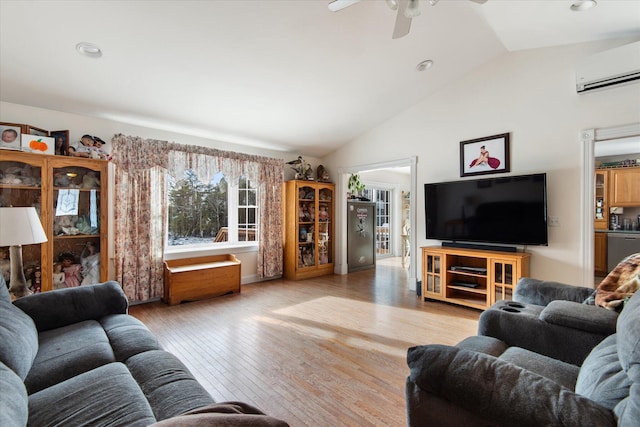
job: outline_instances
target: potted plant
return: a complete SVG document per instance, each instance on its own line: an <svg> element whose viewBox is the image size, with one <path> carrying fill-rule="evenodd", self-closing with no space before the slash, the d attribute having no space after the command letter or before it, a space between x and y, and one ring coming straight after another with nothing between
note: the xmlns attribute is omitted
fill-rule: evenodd
<svg viewBox="0 0 640 427"><path fill-rule="evenodd" d="M355 173L350 175L348 182L348 187L350 198L353 199L359 198L361 192L366 186L361 182L359 174Z"/></svg>

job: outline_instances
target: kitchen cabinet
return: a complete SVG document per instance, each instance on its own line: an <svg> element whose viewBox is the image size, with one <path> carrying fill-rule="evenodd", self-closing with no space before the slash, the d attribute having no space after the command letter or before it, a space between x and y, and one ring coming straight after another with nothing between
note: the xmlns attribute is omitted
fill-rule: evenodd
<svg viewBox="0 0 640 427"><path fill-rule="evenodd" d="M610 169L608 178L609 206L622 207L631 207L640 206L640 167L628 167L626 168L620 168Z"/></svg>
<svg viewBox="0 0 640 427"><path fill-rule="evenodd" d="M594 269L595 275L601 276L605 276L608 274L607 257L607 232L596 232L594 240Z"/></svg>

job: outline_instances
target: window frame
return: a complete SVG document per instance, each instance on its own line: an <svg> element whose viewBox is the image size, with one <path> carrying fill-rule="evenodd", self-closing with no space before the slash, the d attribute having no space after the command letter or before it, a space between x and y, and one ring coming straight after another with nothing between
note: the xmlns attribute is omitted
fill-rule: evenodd
<svg viewBox="0 0 640 427"><path fill-rule="evenodd" d="M165 259L173 259L171 255L197 254L200 256L228 253L230 248L237 252L257 252L259 244L258 236L259 202L259 187L244 176L240 176L236 182L232 183L227 179L227 236L228 240L224 242L217 242L213 241L204 243L195 243L191 244L170 246L168 237L169 229L169 224L167 220L167 228L165 232L166 240L164 250L164 255L170 255ZM252 241L242 241L238 239L238 230L239 226L238 222L240 205L239 204L239 191L247 191L251 190L255 192L256 201L257 205L244 205L241 207L255 208L256 230L256 239ZM240 189L240 180L244 178L252 186L244 189ZM167 192L167 216L169 212L169 192ZM229 239L232 235L234 239Z"/></svg>

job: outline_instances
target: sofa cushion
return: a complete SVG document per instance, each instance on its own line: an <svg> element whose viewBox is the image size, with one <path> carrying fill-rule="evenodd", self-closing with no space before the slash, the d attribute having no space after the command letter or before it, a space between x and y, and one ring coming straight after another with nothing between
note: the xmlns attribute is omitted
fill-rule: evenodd
<svg viewBox="0 0 640 427"><path fill-rule="evenodd" d="M529 371L547 378L571 390L574 390L580 368L574 365L517 347L511 347L498 357L500 359L514 364Z"/></svg>
<svg viewBox="0 0 640 427"><path fill-rule="evenodd" d="M116 314L103 317L99 320L110 342L117 361L123 362L132 356L145 351L160 349L157 339L142 322L131 316L124 314Z"/></svg>
<svg viewBox="0 0 640 427"><path fill-rule="evenodd" d="M156 421L149 405L142 392L124 365L116 362L91 370L33 394L29 396L29 426L71 426L90 425L94 427L103 426L148 426Z"/></svg>
<svg viewBox="0 0 640 427"><path fill-rule="evenodd" d="M154 350L138 354L127 359L126 365L139 385L150 404L157 419L161 420L179 415L191 410L214 403L213 399L196 380L183 363L170 353L162 350Z"/></svg>
<svg viewBox="0 0 640 427"><path fill-rule="evenodd" d="M59 289L54 292L42 292L18 299L13 303L19 308L29 315L35 322L38 331L44 331L54 329L87 320L97 320L107 315L118 313L127 313L128 301L118 282L109 281L104 283L71 288Z"/></svg>
<svg viewBox="0 0 640 427"><path fill-rule="evenodd" d="M0 426L6 427L23 426L27 423L28 412L27 393L22 379L13 371L4 364L0 362L0 388L2 395L0 398Z"/></svg>
<svg viewBox="0 0 640 427"><path fill-rule="evenodd" d="M612 410L621 400L628 396L631 382L622 368L619 360L617 346L618 336L615 334L606 338L597 346L592 351L585 360L581 368L576 385L575 392L591 399Z"/></svg>
<svg viewBox="0 0 640 427"><path fill-rule="evenodd" d="M456 347L463 349L482 353L497 357L506 351L509 347L506 343L496 338L485 336L471 336L466 338L457 344Z"/></svg>
<svg viewBox="0 0 640 427"><path fill-rule="evenodd" d="M38 334L34 323L30 317L9 302L4 299L0 303L0 361L13 371L23 380L27 375L31 367L38 350ZM8 294L5 286L4 291Z"/></svg>
<svg viewBox="0 0 640 427"><path fill-rule="evenodd" d="M30 395L31 394L77 375L95 368L116 361L109 340L100 324L96 321L85 321L60 328L39 333L39 349L31 370L24 381Z"/></svg>
<svg viewBox="0 0 640 427"><path fill-rule="evenodd" d="M594 333L608 335L615 333L618 314L607 310L597 309L592 306L569 301L557 300L549 303L540 314L540 319L548 323Z"/></svg>
<svg viewBox="0 0 640 427"><path fill-rule="evenodd" d="M627 373L631 380L640 384L640 293L636 293L630 298L618 319L617 327L618 335L618 353L622 367Z"/></svg>

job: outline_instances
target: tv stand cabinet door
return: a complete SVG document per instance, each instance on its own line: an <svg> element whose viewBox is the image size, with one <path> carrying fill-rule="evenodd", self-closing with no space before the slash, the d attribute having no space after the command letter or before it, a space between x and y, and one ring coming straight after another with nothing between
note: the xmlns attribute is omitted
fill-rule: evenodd
<svg viewBox="0 0 640 427"><path fill-rule="evenodd" d="M423 301L425 298L444 299L445 294L444 275L443 269L445 266L444 252L440 251L423 248L423 256L422 263L423 267L422 288L422 293Z"/></svg>
<svg viewBox="0 0 640 427"><path fill-rule="evenodd" d="M525 277L529 275L529 257L493 258L490 259L490 266L489 275L491 295L490 305L494 304L499 301L512 299L514 290L520 278Z"/></svg>

